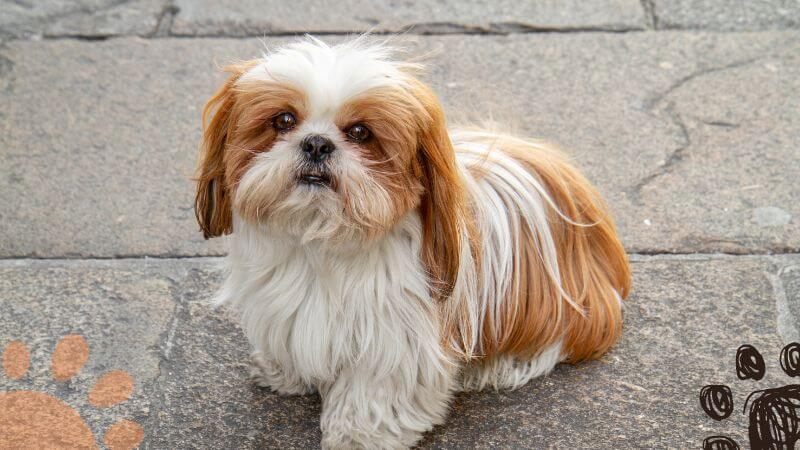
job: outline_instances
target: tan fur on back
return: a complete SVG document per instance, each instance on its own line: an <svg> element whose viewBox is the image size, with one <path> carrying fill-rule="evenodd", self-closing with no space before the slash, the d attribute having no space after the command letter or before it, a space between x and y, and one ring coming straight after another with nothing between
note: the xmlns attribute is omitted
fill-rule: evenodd
<svg viewBox="0 0 800 450"><path fill-rule="evenodd" d="M511 292L503 304L500 330L495 334L501 338L494 341L491 321L484 321L482 345L484 358L507 353L530 358L563 336L563 351L570 362L599 357L615 343L621 332L622 314L618 296L625 299L630 289L630 273L626 253L617 235L613 221L605 204L591 184L570 164L565 156L557 150L532 144L517 138L501 136L487 144L521 162L541 181L562 213L580 226L569 223L548 207L549 226L555 242L563 288L573 301L582 308L583 314L562 299L557 288L548 276L528 227L521 228L523 235L521 253L515 263ZM473 173L477 179L481 173Z"/></svg>

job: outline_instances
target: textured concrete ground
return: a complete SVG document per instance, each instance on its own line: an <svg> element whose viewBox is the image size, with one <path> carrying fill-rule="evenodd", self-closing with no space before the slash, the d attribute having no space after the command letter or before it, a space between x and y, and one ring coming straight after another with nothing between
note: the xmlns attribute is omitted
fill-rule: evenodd
<svg viewBox="0 0 800 450"><path fill-rule="evenodd" d="M317 32L334 42L348 31L405 32L397 39L411 55L428 54L428 81L437 89L453 122L481 120L490 115L522 133L556 142L569 153L610 202L634 269L634 292L626 304L626 324L622 342L599 362L558 368L553 374L512 392L459 395L449 421L426 437L422 448L567 448L698 447L706 436L725 433L746 444L746 418L737 412L721 423L705 417L696 400L701 386L711 383L731 384L738 412L750 390L786 384L776 360L783 343L800 340L800 85L800 1L649 0L412 2L400 0L324 2L240 0L236 1L98 0L36 2L0 0L0 353L11 341L23 341L31 350L31 369L19 380L0 373L0 390L34 390L53 394L77 410L99 439L112 423L127 417L142 425L145 448L306 448L318 446L319 400L314 397L281 398L246 381L246 345L235 323L205 302L220 280L213 269L224 243L203 241L194 222L190 176L196 154L202 104L222 78L216 66L255 55L302 32ZM82 371L68 382L53 382L48 361L58 339L72 333L87 338L90 357ZM114 369L126 370L136 381L132 398L111 408L95 409L85 395L100 375ZM759 382L737 380L732 366L736 348L745 342L757 346L767 359L767 376Z"/></svg>

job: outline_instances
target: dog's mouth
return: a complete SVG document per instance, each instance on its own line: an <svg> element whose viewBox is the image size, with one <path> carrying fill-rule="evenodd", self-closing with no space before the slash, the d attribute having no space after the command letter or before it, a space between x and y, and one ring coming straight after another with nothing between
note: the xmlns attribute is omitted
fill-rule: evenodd
<svg viewBox="0 0 800 450"><path fill-rule="evenodd" d="M330 188L332 184L332 180L330 175L323 172L315 171L313 172L307 172L301 173L298 177L298 182L301 184L312 186L326 187Z"/></svg>

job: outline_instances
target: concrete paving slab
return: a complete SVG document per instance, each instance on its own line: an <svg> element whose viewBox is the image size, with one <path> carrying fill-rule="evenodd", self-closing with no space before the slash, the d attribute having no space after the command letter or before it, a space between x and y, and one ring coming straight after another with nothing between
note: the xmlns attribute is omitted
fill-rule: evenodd
<svg viewBox="0 0 800 450"><path fill-rule="evenodd" d="M398 38L411 55L430 54L428 79L440 94L452 123L493 120L522 134L547 139L563 147L609 200L629 252L797 252L800 248L800 186L785 182L800 173L800 113L792 102L800 86L800 32L723 34L665 33L413 37ZM204 243L193 220L191 176L199 138L200 109L222 78L215 65L260 54L263 47L259 40L125 38L100 42L56 41L7 43L0 53L0 192L0 257L76 257L213 255L222 252L221 242ZM286 39L268 39L267 46L277 45Z"/></svg>
<svg viewBox="0 0 800 450"><path fill-rule="evenodd" d="M99 437L112 421L125 417L139 422L145 431L144 448L318 448L319 400L314 396L282 398L247 382L247 345L236 324L224 312L211 310L205 300L219 282L210 259L155 260L140 259L107 261L1 261L0 271L0 349L19 339L32 349L32 370L18 381L0 374L0 390L38 390L55 395L77 410ZM706 435L727 434L743 445L746 441L746 420L739 412L747 395L755 389L783 385L790 381L781 372L777 357L783 344L793 337L780 334L781 303L796 305L800 298L800 256L743 256L735 257L671 256L667 257L638 257L633 261L634 291L626 303L623 339L609 354L597 362L559 366L553 374L512 392L488 392L458 395L447 423L427 435L420 448L677 448L698 447ZM75 380L63 384L52 380L48 361L57 337L70 333L83 334L90 345L90 360ZM136 386L132 399L107 409L97 409L86 403L86 391L101 374L116 367L132 373ZM698 405L699 388L710 383L727 383L734 393L734 415L720 423L706 417ZM761 350L766 362L766 376L760 382L736 380L734 358L737 347L746 342Z"/></svg>
<svg viewBox="0 0 800 450"><path fill-rule="evenodd" d="M757 1L739 0L651 0L652 8L655 18L655 26L660 29L696 29L730 31L734 31L782 29L797 29L800 25L800 2L793 0L761 0Z"/></svg>
<svg viewBox="0 0 800 450"><path fill-rule="evenodd" d="M32 38L74 36L87 37L99 37L121 35L150 35L156 32L160 20L169 3L165 0L136 0L123 2L112 0L81 0L77 1L63 0L50 1L0 0L0 38Z"/></svg>
<svg viewBox="0 0 800 450"><path fill-rule="evenodd" d="M372 31L381 32L446 33L513 32L539 30L621 30L644 29L646 25L644 10L638 0L603 0L588 2L577 0L548 0L532 2L520 2L509 0L486 1L474 0L461 1L351 0L336 2L322 2L311 0L287 2L276 0L240 0L221 2L210 0L177 0L176 5L179 9L170 32L177 35L256 36L267 34L294 32L357 32Z"/></svg>

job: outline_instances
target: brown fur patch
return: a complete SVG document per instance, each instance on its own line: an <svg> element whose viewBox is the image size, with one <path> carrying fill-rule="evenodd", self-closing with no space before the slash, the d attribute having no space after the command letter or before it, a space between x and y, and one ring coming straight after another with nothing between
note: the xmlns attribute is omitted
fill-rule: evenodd
<svg viewBox="0 0 800 450"><path fill-rule="evenodd" d="M228 187L233 191L254 156L269 149L278 136L278 132L274 129L272 119L283 111L295 115L298 126L306 116L305 97L302 92L292 86L276 83L251 82L236 84L236 100L230 116L231 129L226 142L225 162Z"/></svg>
<svg viewBox="0 0 800 450"><path fill-rule="evenodd" d="M420 178L425 189L419 209L423 228L422 260L432 277L435 289L434 296L440 299L445 299L451 294L456 282L461 260L460 250L464 236L471 244L470 248L475 249L478 241L478 233L469 213L464 182L455 158L455 153L449 135L443 110L434 92L422 83L412 79L411 84L414 95L421 105L426 121L420 128L417 165L414 170ZM473 253L475 263L479 264L478 254Z"/></svg>
<svg viewBox="0 0 800 450"><path fill-rule="evenodd" d="M411 209L418 205L422 186L412 167L415 162L418 151L418 134L422 124L418 115L419 102L405 90L395 87L383 87L368 91L347 102L339 109L334 120L343 133L356 124L362 124L370 130L372 136L363 143L353 143L362 150L363 163L370 171L375 180L387 191L394 204L394 217L379 229L375 230L373 234L379 234L386 231Z"/></svg>
<svg viewBox="0 0 800 450"><path fill-rule="evenodd" d="M270 119L282 112L290 112L296 115L299 123L304 114L306 104L304 94L292 86L258 80L239 83L240 76L256 65L259 59L224 68L232 75L206 104L203 113L203 138L197 172L197 190L195 204L196 217L206 239L230 233L232 229L231 200L238 182L255 155L268 150L277 136Z"/></svg>
<svg viewBox="0 0 800 450"><path fill-rule="evenodd" d="M617 235L613 221L605 204L591 184L569 163L566 157L554 149L535 146L520 139L502 137L492 144L524 165L540 180L562 213L572 221L586 226L571 224L548 206L548 219L556 249L563 288L580 310L571 306L560 296L558 288L547 274L529 227L523 227L522 243L509 297L504 301L498 340L493 340L490 333L484 333L482 344L485 358L507 353L530 358L563 336L563 351L570 362L599 357L615 343L621 333L622 313L617 294L623 299L628 295L630 287L630 271L625 251ZM484 324L485 331L492 324Z"/></svg>
<svg viewBox="0 0 800 450"><path fill-rule="evenodd" d="M478 242L478 233L468 210L464 185L447 129L444 113L434 92L420 81L409 77L405 86L374 89L357 97L343 107L335 119L342 130L356 123L364 123L376 136L376 143L364 146L366 155L379 170L392 175L382 179L382 184L390 188L398 200L398 218L412 206L417 204L422 221L423 239L421 258L430 276L434 297L443 300L452 292L458 275L462 238L466 237L473 245ZM478 254L473 254L474 261L479 264Z"/></svg>

